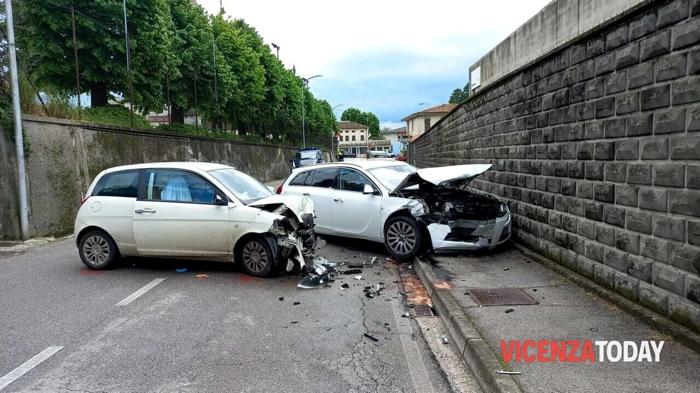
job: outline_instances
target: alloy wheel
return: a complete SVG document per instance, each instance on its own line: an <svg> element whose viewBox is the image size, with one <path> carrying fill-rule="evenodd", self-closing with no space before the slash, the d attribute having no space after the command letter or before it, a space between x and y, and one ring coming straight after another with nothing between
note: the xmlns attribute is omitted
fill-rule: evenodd
<svg viewBox="0 0 700 393"><path fill-rule="evenodd" d="M110 247L108 241L103 237L99 235L91 235L84 241L82 250L86 260L92 265L99 266L107 262L110 256Z"/></svg>
<svg viewBox="0 0 700 393"><path fill-rule="evenodd" d="M391 250L399 254L408 254L413 250L416 244L416 235L412 227L407 223L402 221L398 221L391 224L388 229L386 235L388 244Z"/></svg>

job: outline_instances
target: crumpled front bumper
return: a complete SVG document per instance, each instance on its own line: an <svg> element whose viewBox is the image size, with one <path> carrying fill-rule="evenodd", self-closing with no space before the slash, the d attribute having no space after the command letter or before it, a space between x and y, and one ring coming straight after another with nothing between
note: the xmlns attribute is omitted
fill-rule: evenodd
<svg viewBox="0 0 700 393"><path fill-rule="evenodd" d="M455 223L449 225L445 224L432 223L426 226L431 237L432 247L434 252L438 252L463 251L485 249L485 248L492 249L508 240L511 234L511 213L509 212L503 216L490 220ZM450 239L453 229L461 225L475 227L468 240L462 240Z"/></svg>

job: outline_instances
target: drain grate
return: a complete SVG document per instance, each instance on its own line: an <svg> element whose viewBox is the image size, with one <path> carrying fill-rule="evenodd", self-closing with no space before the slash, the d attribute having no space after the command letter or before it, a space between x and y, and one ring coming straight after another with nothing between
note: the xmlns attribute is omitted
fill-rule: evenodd
<svg viewBox="0 0 700 393"><path fill-rule="evenodd" d="M425 304L418 304L413 307L413 311L414 317L425 317L434 316L433 312L431 307Z"/></svg>
<svg viewBox="0 0 700 393"><path fill-rule="evenodd" d="M480 305L485 306L516 305L534 305L539 303L521 289L517 288L470 288L468 291L473 300Z"/></svg>

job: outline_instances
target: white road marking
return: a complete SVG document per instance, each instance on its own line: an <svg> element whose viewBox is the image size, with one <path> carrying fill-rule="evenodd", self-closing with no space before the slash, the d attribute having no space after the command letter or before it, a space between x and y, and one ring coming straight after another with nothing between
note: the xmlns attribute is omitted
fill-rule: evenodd
<svg viewBox="0 0 700 393"><path fill-rule="evenodd" d="M22 376L53 355L62 349L64 346L51 346L33 357L4 376L0 377L0 390L3 389L14 381Z"/></svg>
<svg viewBox="0 0 700 393"><path fill-rule="evenodd" d="M422 393L427 393L434 392L434 388L431 382L424 360L416 342L410 338L413 332L410 319L401 317L398 309L402 309L402 305L396 300L394 300L392 309L397 326L398 333L403 349L404 354L407 361L409 371L415 391Z"/></svg>
<svg viewBox="0 0 700 393"><path fill-rule="evenodd" d="M165 278L157 278L152 281L122 300L115 305L117 306L125 306L129 304L165 280Z"/></svg>

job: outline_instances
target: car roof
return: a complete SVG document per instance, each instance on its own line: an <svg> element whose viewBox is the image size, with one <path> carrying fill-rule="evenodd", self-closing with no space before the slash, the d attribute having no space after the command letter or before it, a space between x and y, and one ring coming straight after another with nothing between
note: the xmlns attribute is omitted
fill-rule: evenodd
<svg viewBox="0 0 700 393"><path fill-rule="evenodd" d="M404 162L391 159L367 159L361 158L359 159L345 159L344 161L319 164L297 168L299 171L313 169L332 167L340 165L353 166L367 170L382 167L405 165L410 165Z"/></svg>
<svg viewBox="0 0 700 393"><path fill-rule="evenodd" d="M105 172L109 173L110 172L125 170L156 168L183 169L206 171L221 169L231 168L233 167L222 164L205 162L154 162L150 163L146 163L126 165L108 168Z"/></svg>

